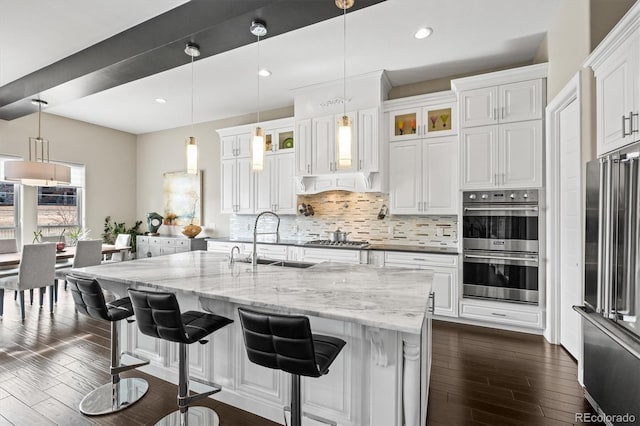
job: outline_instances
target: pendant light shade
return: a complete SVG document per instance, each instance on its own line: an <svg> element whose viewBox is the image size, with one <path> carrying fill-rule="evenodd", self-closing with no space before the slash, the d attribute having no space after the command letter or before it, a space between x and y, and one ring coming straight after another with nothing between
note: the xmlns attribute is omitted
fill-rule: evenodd
<svg viewBox="0 0 640 426"><path fill-rule="evenodd" d="M266 22L259 20L253 20L250 27L250 32L257 37L258 61L257 90L257 120L256 127L253 132L251 148L252 158L252 170L256 172L264 171L265 152L264 139L264 134L263 130L260 126L260 37L261 37L267 34Z"/></svg>
<svg viewBox="0 0 640 426"><path fill-rule="evenodd" d="M262 128L258 126L254 130L252 138L252 171L260 171L264 170L264 133Z"/></svg>
<svg viewBox="0 0 640 426"><path fill-rule="evenodd" d="M335 0L336 6L343 10L343 101L343 117L338 121L337 156L337 164L338 168L352 168L352 124L350 119L346 113L346 51L346 10L354 5L354 0Z"/></svg>
<svg viewBox="0 0 640 426"><path fill-rule="evenodd" d="M34 138L29 138L29 161L6 161L4 165L5 174L4 179L8 181L18 182L24 185L33 186L52 186L69 184L71 180L71 172L69 167L59 164L49 163L49 141L41 137L41 110L43 105L47 105L47 102L37 99L35 99L31 102L38 105L38 137Z"/></svg>
<svg viewBox="0 0 640 426"><path fill-rule="evenodd" d="M348 116L344 115L341 119L338 126L338 168L350 168L352 164L352 160L351 156L352 150L352 132L351 121Z"/></svg>
<svg viewBox="0 0 640 426"><path fill-rule="evenodd" d="M188 137L186 144L186 150L187 174L198 174L198 148L195 137Z"/></svg>
<svg viewBox="0 0 640 426"><path fill-rule="evenodd" d="M198 163L198 147L196 139L194 136L189 136L186 141L186 170L187 174L197 174L199 170ZM200 56L200 50L197 44L189 42L187 43L184 52L191 57L191 132L193 135L194 109L194 58Z"/></svg>

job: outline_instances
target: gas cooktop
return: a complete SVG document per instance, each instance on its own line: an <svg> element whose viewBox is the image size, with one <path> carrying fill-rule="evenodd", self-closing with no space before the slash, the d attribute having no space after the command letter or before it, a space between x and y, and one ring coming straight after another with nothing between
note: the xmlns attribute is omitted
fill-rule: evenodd
<svg viewBox="0 0 640 426"><path fill-rule="evenodd" d="M342 241L342 242L327 240L312 240L304 243L305 246L328 247L340 247L361 248L365 248L370 244L366 241Z"/></svg>

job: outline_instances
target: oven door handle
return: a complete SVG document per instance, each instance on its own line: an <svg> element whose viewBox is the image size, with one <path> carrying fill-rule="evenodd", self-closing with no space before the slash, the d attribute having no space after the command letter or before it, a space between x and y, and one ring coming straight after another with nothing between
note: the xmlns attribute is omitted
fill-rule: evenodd
<svg viewBox="0 0 640 426"><path fill-rule="evenodd" d="M538 212L540 209L536 206L523 206L521 207L464 207L464 211L517 211Z"/></svg>
<svg viewBox="0 0 640 426"><path fill-rule="evenodd" d="M468 254L464 254L464 258L475 259L484 259L504 261L513 261L517 262L530 263L538 267L538 259L535 257L522 257L504 256L486 255Z"/></svg>

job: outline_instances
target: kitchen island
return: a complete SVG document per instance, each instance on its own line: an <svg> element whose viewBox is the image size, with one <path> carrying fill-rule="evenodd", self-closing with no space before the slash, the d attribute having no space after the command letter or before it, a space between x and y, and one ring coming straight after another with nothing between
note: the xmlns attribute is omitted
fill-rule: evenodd
<svg viewBox="0 0 640 426"><path fill-rule="evenodd" d="M125 296L128 287L176 292L182 310L204 310L235 319L234 323L210 336L210 344L190 346L190 375L223 385L223 391L215 395L215 399L282 423L282 407L289 404L289 379L284 373L254 365L247 360L236 307L243 306L275 312L308 315L313 331L342 338L347 344L327 375L317 379L302 379L302 411L337 421L340 425L365 425L396 426L425 424L431 357L431 319L429 314L432 273L428 271L330 263L322 263L306 269L259 264L255 272L250 264L236 262L230 265L225 255L197 251L77 269L72 273L97 279L104 288L120 296ZM142 335L134 324L127 324L121 335L124 350L152 360L151 364L142 370L177 383L177 345Z"/></svg>

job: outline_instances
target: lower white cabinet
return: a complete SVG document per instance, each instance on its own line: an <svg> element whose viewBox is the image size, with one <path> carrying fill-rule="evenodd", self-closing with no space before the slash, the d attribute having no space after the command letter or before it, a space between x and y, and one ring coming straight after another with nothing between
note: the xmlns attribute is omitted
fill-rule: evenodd
<svg viewBox="0 0 640 426"><path fill-rule="evenodd" d="M231 241L216 241L208 240L207 243L207 251L218 253L222 253L228 255L230 255L232 248L237 246L240 250L240 254L244 254L245 250L244 249L244 243L235 242Z"/></svg>
<svg viewBox="0 0 640 426"><path fill-rule="evenodd" d="M460 303L460 317L489 322L521 327L543 329L543 312L538 306L534 306L495 301L488 301L473 299L463 299Z"/></svg>
<svg viewBox="0 0 640 426"><path fill-rule="evenodd" d="M180 237L158 236L136 236L136 250L137 258L153 257L196 250L205 250L207 247L205 239L201 238L197 238L189 239Z"/></svg>
<svg viewBox="0 0 640 426"><path fill-rule="evenodd" d="M367 251L363 250L340 249L336 248L318 248L304 247L298 247L296 260L304 262L317 263L325 261L329 261L352 264L364 264L368 263L368 255Z"/></svg>
<svg viewBox="0 0 640 426"><path fill-rule="evenodd" d="M432 286L432 290L435 294L434 305L434 314L439 315L458 317L458 255L428 254L409 252L405 252L385 251L384 267L401 267L425 269L432 270L434 274Z"/></svg>
<svg viewBox="0 0 640 426"><path fill-rule="evenodd" d="M458 204L458 142L457 137L439 137L441 138L421 139L390 143L390 173L389 177L390 193L390 214L458 214Z"/></svg>

